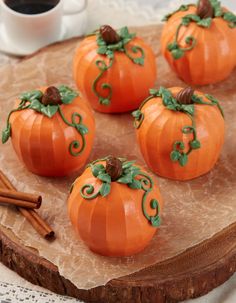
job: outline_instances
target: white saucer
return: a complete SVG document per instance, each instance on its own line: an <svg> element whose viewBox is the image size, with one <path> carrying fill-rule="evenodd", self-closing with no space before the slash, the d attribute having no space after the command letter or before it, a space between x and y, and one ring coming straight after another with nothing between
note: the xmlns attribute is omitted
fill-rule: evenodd
<svg viewBox="0 0 236 303"><path fill-rule="evenodd" d="M86 33L87 21L87 11L85 10L77 14L76 14L72 16L64 16L63 19L62 26L62 30L60 36L60 37L57 41L53 41L56 42L63 41L63 40L78 36L82 36ZM13 41L10 41L9 37L7 37L5 29L3 24L0 19L0 52L10 55L17 56L26 56L31 54L35 52L40 49L33 49L29 45L28 49L21 49L14 45Z"/></svg>

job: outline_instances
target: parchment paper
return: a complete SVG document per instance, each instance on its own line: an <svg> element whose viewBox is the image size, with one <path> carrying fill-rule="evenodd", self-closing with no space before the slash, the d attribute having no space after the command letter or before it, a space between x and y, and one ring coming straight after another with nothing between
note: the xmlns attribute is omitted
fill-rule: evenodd
<svg viewBox="0 0 236 303"><path fill-rule="evenodd" d="M107 258L92 253L75 234L68 219L66 201L70 185L79 173L68 178L58 179L51 179L39 177L29 173L17 159L10 143L0 147L0 166L17 188L22 191L42 193L44 203L39 212L53 227L57 234L56 242L49 243L39 237L21 215L6 207L0 207L0 223L4 226L11 229L24 245L37 249L40 255L58 266L59 271L63 276L71 281L79 288L86 289L105 284L111 279L132 273L153 264L174 256L194 245L212 236L236 220L236 93L236 71L228 80L218 85L206 87L202 89L220 99L225 112L227 127L226 141L222 155L214 170L207 175L190 182L185 183L170 181L159 178L159 182L165 203L162 225L148 248L138 255L127 258ZM71 67L74 52L79 40L74 40L53 46L18 64L6 66L0 69L0 109L1 117L0 130L5 123L6 115L13 106L15 97L22 91L48 85L64 83L73 86ZM90 160L98 158L109 154L113 154L143 161L136 142L134 129L132 125L133 121L129 114L121 115L108 115L96 113L96 139ZM158 65L158 77L157 86L163 85L169 87L183 84L174 74L160 56L159 38L161 30L160 26L135 29L153 48L157 57Z"/></svg>

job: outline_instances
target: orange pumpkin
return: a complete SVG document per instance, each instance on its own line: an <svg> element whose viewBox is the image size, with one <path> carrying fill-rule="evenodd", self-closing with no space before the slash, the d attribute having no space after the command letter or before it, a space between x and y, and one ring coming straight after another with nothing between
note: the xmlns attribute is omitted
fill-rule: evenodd
<svg viewBox="0 0 236 303"><path fill-rule="evenodd" d="M68 210L71 221L76 231L91 250L99 254L107 256L127 256L138 253L146 247L154 235L160 223L160 215L162 208L162 199L158 188L153 182L152 177L138 166L134 165L134 161L126 161L111 157L108 157L103 159L95 161L89 165L81 176L77 178L72 187L68 202Z"/></svg>
<svg viewBox="0 0 236 303"><path fill-rule="evenodd" d="M93 115L89 106L76 92L65 86L60 86L58 90L56 87L42 88L35 91L24 93L18 101L16 107L9 115L6 128L2 134L2 142L4 143L11 137L12 144L20 160L24 163L28 170L36 174L44 176L65 176L81 168L85 163L90 153L93 144L95 128Z"/></svg>
<svg viewBox="0 0 236 303"><path fill-rule="evenodd" d="M156 66L154 53L150 47L141 39L130 33L126 27L117 32L109 26L104 26L95 34L87 37L79 46L76 52L73 66L74 74L74 78L78 88L86 99L89 100L93 108L98 111L106 113L118 113L130 111L138 107L144 98L148 96L149 88L154 86L156 78Z"/></svg>
<svg viewBox="0 0 236 303"><path fill-rule="evenodd" d="M236 65L236 15L221 7L219 1L207 0L200 0L197 6L193 5L182 5L179 10L165 17L167 22L163 29L161 41L163 55L177 75L187 83L193 85L204 85L218 82L224 80L229 76Z"/></svg>
<svg viewBox="0 0 236 303"><path fill-rule="evenodd" d="M157 174L163 177L176 180L189 180L205 174L211 170L214 166L219 157L224 140L225 126L222 110L217 99L212 96L201 93L190 88L183 89L178 87L167 89L161 87L160 90L151 89L151 96L144 101L139 110L133 112L138 142L144 158L148 166Z"/></svg>

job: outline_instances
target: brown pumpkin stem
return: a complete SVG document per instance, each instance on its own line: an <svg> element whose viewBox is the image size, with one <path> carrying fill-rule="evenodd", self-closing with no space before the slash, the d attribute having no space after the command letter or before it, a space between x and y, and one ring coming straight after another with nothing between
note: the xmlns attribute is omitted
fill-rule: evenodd
<svg viewBox="0 0 236 303"><path fill-rule="evenodd" d="M194 89L190 88L192 87L188 87L183 89L176 95L176 100L181 104L187 104L185 105L193 104L192 97L194 93Z"/></svg>
<svg viewBox="0 0 236 303"><path fill-rule="evenodd" d="M107 45L111 44L115 44L119 42L121 38L120 37L117 33L111 26L107 25L104 25L100 27L100 33L103 39L106 43Z"/></svg>
<svg viewBox="0 0 236 303"><path fill-rule="evenodd" d="M113 157L109 157L106 161L106 171L110 176L112 181L116 181L122 174L122 162L117 158Z"/></svg>
<svg viewBox="0 0 236 303"><path fill-rule="evenodd" d="M214 10L212 5L211 4L210 0L199 0L199 2L197 8L197 14L201 19L208 18L213 18L214 16Z"/></svg>
<svg viewBox="0 0 236 303"><path fill-rule="evenodd" d="M51 86L47 88L42 98L41 102L45 105L53 105L62 104L62 102L59 90L55 87L53 86Z"/></svg>

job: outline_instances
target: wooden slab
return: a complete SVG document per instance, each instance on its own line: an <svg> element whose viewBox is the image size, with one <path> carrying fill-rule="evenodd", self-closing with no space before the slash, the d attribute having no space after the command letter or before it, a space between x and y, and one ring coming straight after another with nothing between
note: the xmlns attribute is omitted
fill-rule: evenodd
<svg viewBox="0 0 236 303"><path fill-rule="evenodd" d="M82 290L75 287L71 282L60 275L56 266L44 259L40 258L36 250L30 249L21 245L12 232L0 226L0 260L4 264L32 283L42 286L62 295L67 295L75 297L87 302L111 303L115 302L146 303L155 303L178 302L190 298L194 298L205 294L214 288L223 283L236 271L236 222L215 235L211 238L199 244L172 258L128 276L109 281L106 285L89 290Z"/></svg>
<svg viewBox="0 0 236 303"><path fill-rule="evenodd" d="M225 282L236 270L236 223L235 223L208 240L167 261L163 262L134 274L111 281L104 286L95 288L90 290L81 290L76 288L71 282L60 275L56 266L46 260L39 257L36 251L21 246L11 232L1 227L0 232L0 258L1 262L24 278L33 283L39 285L59 294L64 295L73 296L86 302L111 303L115 302L160 303L167 303L178 302L187 299L201 296Z"/></svg>

